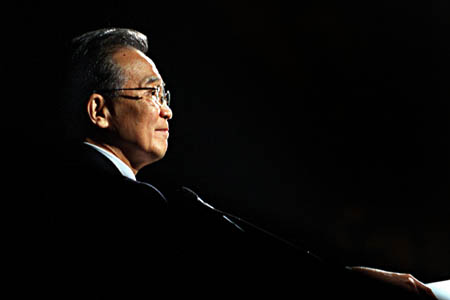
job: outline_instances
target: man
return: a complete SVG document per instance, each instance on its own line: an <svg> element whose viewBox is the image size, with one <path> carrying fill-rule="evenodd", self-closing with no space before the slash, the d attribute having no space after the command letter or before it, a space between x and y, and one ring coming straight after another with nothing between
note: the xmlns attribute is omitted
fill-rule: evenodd
<svg viewBox="0 0 450 300"><path fill-rule="evenodd" d="M47 189L49 234L43 238L42 246L50 283L49 288L65 297L80 294L115 296L117 287L122 287L128 293L136 291L152 294L157 290L184 296L193 295L197 297L240 296L285 298L289 297L325 299L342 296L352 299L384 299L393 297L434 299L430 291L410 275L389 273L362 268L352 269L326 264L316 257L241 219L215 209L205 203L190 189L173 187L162 191L149 184L137 181L135 175L142 168L163 158L167 150L169 134L169 121L174 117L170 105L170 94L165 87L165 83L154 62L147 55L147 38L134 30L111 28L86 33L74 39L65 102L66 113L62 114L73 142L63 147L55 165L58 170L57 183L52 183Z"/></svg>

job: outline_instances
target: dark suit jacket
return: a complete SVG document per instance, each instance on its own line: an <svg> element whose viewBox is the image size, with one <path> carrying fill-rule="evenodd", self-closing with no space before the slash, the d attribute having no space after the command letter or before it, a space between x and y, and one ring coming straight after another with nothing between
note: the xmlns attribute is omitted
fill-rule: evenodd
<svg viewBox="0 0 450 300"><path fill-rule="evenodd" d="M128 299L132 293L143 293L147 296L163 292L165 298L171 295L215 298L225 296L239 297L246 296L251 297L325 299L343 296L347 299L396 299L398 295L405 296L394 288L353 275L343 268L326 264L303 250L284 242L246 222L213 209L199 201L195 195L177 187L164 189L164 194L149 184L124 178L108 159L87 145L74 145L60 157L54 157L53 173L57 176L44 185L45 195L42 203L43 211L35 244L38 263L36 268L43 271L41 289L63 299L76 295L89 296L100 295L114 297L124 292Z"/></svg>

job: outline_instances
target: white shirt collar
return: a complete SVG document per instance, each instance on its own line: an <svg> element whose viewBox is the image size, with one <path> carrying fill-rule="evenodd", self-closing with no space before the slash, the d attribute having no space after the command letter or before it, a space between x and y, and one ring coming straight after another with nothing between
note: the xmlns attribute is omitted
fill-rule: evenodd
<svg viewBox="0 0 450 300"><path fill-rule="evenodd" d="M136 179L135 175L129 166L127 165L121 160L113 154L110 152L98 146L88 142L83 142L87 145L88 145L92 147L108 158L118 169L122 175L132 180L136 181Z"/></svg>

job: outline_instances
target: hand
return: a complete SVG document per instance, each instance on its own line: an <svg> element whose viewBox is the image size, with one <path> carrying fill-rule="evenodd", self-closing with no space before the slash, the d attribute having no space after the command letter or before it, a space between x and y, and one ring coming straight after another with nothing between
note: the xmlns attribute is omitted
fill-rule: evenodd
<svg viewBox="0 0 450 300"><path fill-rule="evenodd" d="M430 299L437 300L431 289L426 286L410 274L389 272L381 270L371 268L363 267L349 267L350 270L357 272L372 278L392 285L397 286L416 295L421 296L425 299Z"/></svg>

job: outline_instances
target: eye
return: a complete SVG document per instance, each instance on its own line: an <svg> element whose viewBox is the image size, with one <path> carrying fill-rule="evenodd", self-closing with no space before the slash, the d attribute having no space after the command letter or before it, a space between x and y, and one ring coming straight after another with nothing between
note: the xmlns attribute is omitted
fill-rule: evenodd
<svg viewBox="0 0 450 300"><path fill-rule="evenodd" d="M148 90L145 93L146 96L152 97L157 96L157 88L152 88Z"/></svg>

